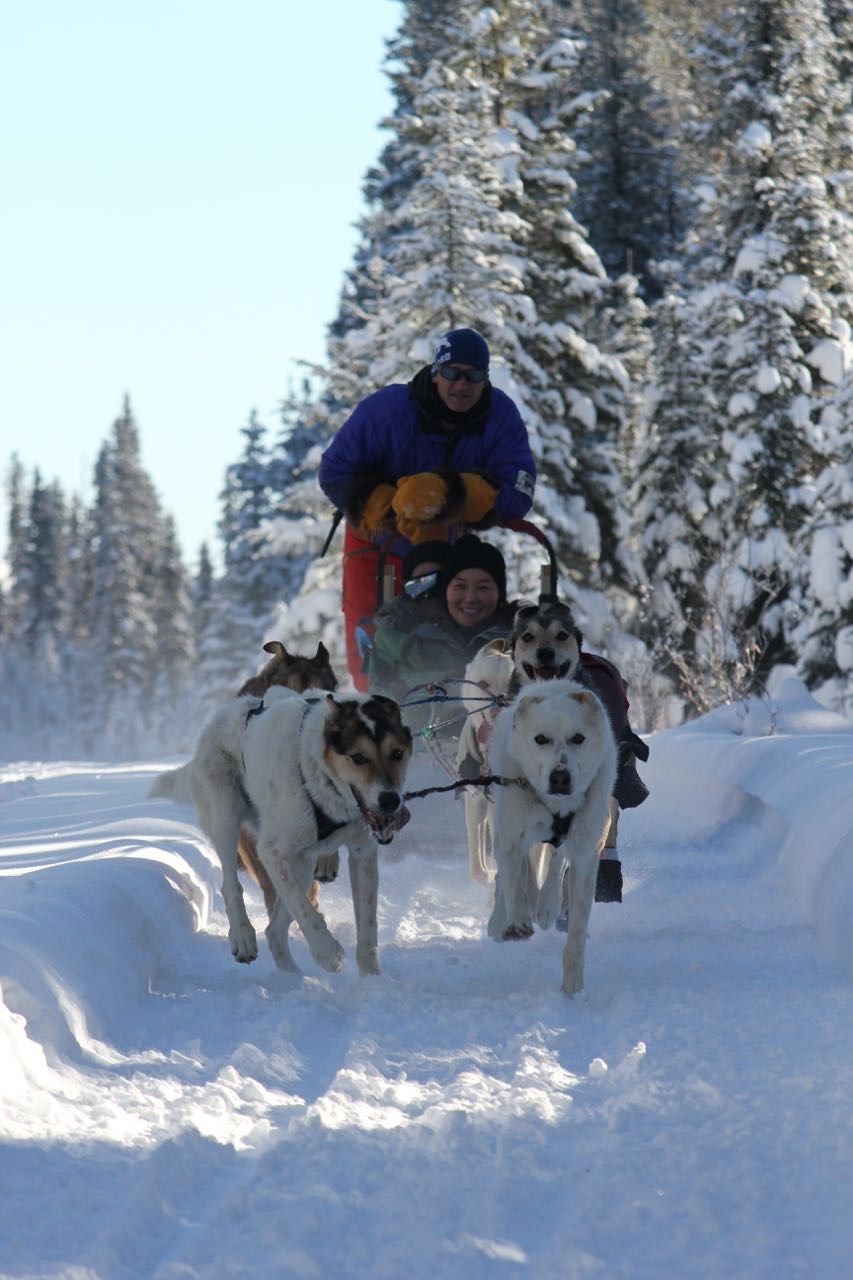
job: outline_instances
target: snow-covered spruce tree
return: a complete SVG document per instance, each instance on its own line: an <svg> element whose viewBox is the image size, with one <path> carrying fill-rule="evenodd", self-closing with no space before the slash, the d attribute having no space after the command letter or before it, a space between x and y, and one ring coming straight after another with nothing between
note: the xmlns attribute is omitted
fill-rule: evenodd
<svg viewBox="0 0 853 1280"><path fill-rule="evenodd" d="M543 517L556 544L562 565L576 583L589 587L609 586L624 580L620 563L622 485L617 464L618 441L628 433L629 378L624 365L597 340L614 341L613 304L617 301L598 256L572 212L579 161L574 138L580 119L605 97L579 93L579 67L585 57L585 43L559 25L560 7L523 0L504 0L478 16L478 75L493 88L496 131L512 140L512 170L504 184L501 200L527 228L522 256L523 291L533 308L510 332L507 363L514 379L511 388L527 419L536 425L540 446L536 512Z"/></svg>
<svg viewBox="0 0 853 1280"><path fill-rule="evenodd" d="M189 577L183 563L174 518L167 515L162 520L160 541L155 568L155 594L151 605L156 631L156 647L153 664L148 679L148 692L151 700L153 716L158 732L170 719L176 725L175 750L192 747L192 741L186 739L189 705L187 700L191 695L196 649L192 620L192 603Z"/></svg>
<svg viewBox="0 0 853 1280"><path fill-rule="evenodd" d="M849 219L828 181L839 159L836 127L847 106L847 91L838 92L831 37L820 0L783 0L757 4L743 11L737 34L744 56L725 102L735 125L720 210L726 248L726 267L737 305L726 304L724 322L717 326L712 360L716 398L727 408L728 424L721 437L727 465L715 497L729 531L722 562L737 565L739 593L753 583L750 614L761 617L771 641L762 667L799 658L790 640L804 612L811 610L807 552L802 537L814 518L815 480L825 465L833 461L819 419L835 390L833 344L837 345L850 308L852 245Z"/></svg>
<svg viewBox="0 0 853 1280"><path fill-rule="evenodd" d="M399 30L388 43L384 66L394 100L392 116L386 125L392 133L376 164L367 171L363 186L368 211L359 222L359 239L352 266L346 273L337 314L329 328L330 339L340 339L348 330L361 328L367 315L376 311L378 296L382 291L383 220L409 193L420 172L419 148L411 146L399 128L401 117L412 114L414 94L431 62L442 57L446 52L458 8L458 0L405 0ZM344 402L353 405L352 395Z"/></svg>
<svg viewBox="0 0 853 1280"><path fill-rule="evenodd" d="M267 469L268 463L267 430L253 409L240 433L243 441L240 458L226 469L225 481L220 497L222 506L218 529L223 544L224 572L214 585L210 620L200 645L199 679L201 686L218 698L233 696L244 679L260 665L265 626L276 600L276 584L268 580L266 567L260 557L263 540L262 528L269 515L271 505Z"/></svg>
<svg viewBox="0 0 853 1280"><path fill-rule="evenodd" d="M833 96L830 49L819 5L793 2L733 10L737 25L707 37L700 49L710 62L696 65L703 101L718 103L710 136L718 167L698 189L697 220L682 248L684 294L679 305L680 360L660 341L655 431L642 480L653 505L640 507L647 568L653 580L667 582L674 595L652 597L659 621L673 630L672 617L681 613L683 647L698 657L714 648L696 625L703 612L729 635L722 647L735 656L745 637L753 636L757 678L776 662L797 657L788 630L801 619L808 595L807 555L801 545L815 496L814 482L826 459L826 437L819 423L832 385L814 365L834 363L825 357L838 324L839 260L829 239L843 236L843 224L825 178L833 164L825 102ZM671 490L675 506L662 521L654 514L655 484L665 485L670 465L653 454L669 449L666 403L695 412L696 433L686 465L676 449L683 477ZM684 541L666 546L668 535L683 531ZM688 375L694 388L686 402L683 383Z"/></svg>
<svg viewBox="0 0 853 1280"><path fill-rule="evenodd" d="M243 608L256 619L252 634L245 638L255 648L258 633L271 606L270 594L271 584L267 579L267 569L259 564L258 534L271 509L268 468L267 428L259 421L256 411L252 410L245 426L240 429L243 442L241 454L237 461L227 468L224 487L221 497L223 505L219 528L223 543L225 576L232 580L235 593Z"/></svg>
<svg viewBox="0 0 853 1280"><path fill-rule="evenodd" d="M87 644L91 633L92 620L89 607L92 593L93 573L92 550L92 523L91 514L81 496L75 493L70 496L68 515L66 582L67 611L66 644L75 652Z"/></svg>
<svg viewBox="0 0 853 1280"><path fill-rule="evenodd" d="M708 385L708 344L701 332L689 300L680 292L674 269L670 268L661 271L665 292L654 308L654 365L648 388L647 412L634 456L635 480L628 500L646 585L646 598L642 614L643 635L652 645L662 633L670 643L691 649L690 633L695 633L705 607L704 575L719 546L719 530L712 514L710 496L720 462L718 438L711 425L719 418Z"/></svg>
<svg viewBox="0 0 853 1280"><path fill-rule="evenodd" d="M240 607L228 593L224 578L215 576L208 549L205 543L200 550L198 570L192 584L192 620L197 656L195 686L198 711L196 722L203 721L215 706L235 695L243 679L259 665L254 654L242 654L244 627Z"/></svg>
<svg viewBox="0 0 853 1280"><path fill-rule="evenodd" d="M826 437L825 451L832 459L816 478L814 508L801 533L800 544L809 554L808 605L790 634L799 658L798 669L821 701L848 716L853 716L853 344L848 339L840 351L838 390L821 414L820 425Z"/></svg>
<svg viewBox="0 0 853 1280"><path fill-rule="evenodd" d="M47 683L57 674L63 637L68 623L68 600L66 577L67 553L67 514L64 495L57 482L45 485L38 468L34 474L30 495L26 560L28 596L20 627L20 637L25 651L35 657Z"/></svg>
<svg viewBox="0 0 853 1280"><path fill-rule="evenodd" d="M208 545L205 541L200 547L198 559L198 567L191 584L192 624L197 643L200 644L212 615L212 601L215 576Z"/></svg>
<svg viewBox="0 0 853 1280"><path fill-rule="evenodd" d="M294 635L280 636L281 612L300 590L309 560L320 550L330 512L315 480L320 453L317 434L322 435L323 414L307 410L309 421L299 421L302 401L294 395L284 408L285 429L272 450L267 443L267 432L253 413L243 433L245 443L242 458L228 469L222 497L224 511L220 524L225 553L225 573L215 587L216 603L210 625L218 635L205 637L203 666L215 655L218 683L226 677L237 685L263 661L262 644L269 638L285 639L291 647L297 642Z"/></svg>
<svg viewBox="0 0 853 1280"><path fill-rule="evenodd" d="M652 261L669 256L685 225L680 195L682 185L673 115L656 61L659 56L655 22L646 13L647 5L638 0L580 0L568 8L586 44L580 88L607 96L602 108L580 119L576 140L589 161L580 184L575 214L589 230L591 241L612 278L627 272L637 275L652 295L657 291L649 267Z"/></svg>
<svg viewBox="0 0 853 1280"><path fill-rule="evenodd" d="M23 466L17 455L12 454L7 477L7 498L8 512L6 557L11 583L7 604L6 628L9 635L17 635L20 621L26 608L29 592L27 558L29 491Z"/></svg>
<svg viewBox="0 0 853 1280"><path fill-rule="evenodd" d="M162 515L154 487L140 460L139 432L127 397L122 410L97 458L95 470L95 498L92 516L92 624L87 675L89 719L93 736L102 744L111 744L124 754L144 747L154 720L146 695L157 663L157 625L153 605L156 600L162 543Z"/></svg>
<svg viewBox="0 0 853 1280"><path fill-rule="evenodd" d="M335 403L317 369L297 387L291 387L281 406L281 429L271 453L269 468L270 485L275 497L272 516L264 527L265 545L281 566L281 586L278 603L268 625L269 638L284 640L291 652L313 654L320 639L325 643L338 670L345 668L341 629L337 624L338 600L335 588L341 570L337 545L325 556L322 551L332 531L333 510L315 481L321 453L331 435L330 421L339 418L343 406Z"/></svg>
<svg viewBox="0 0 853 1280"><path fill-rule="evenodd" d="M63 636L67 607L64 576L66 559L67 517L64 495L57 483L45 484L37 468L30 483L15 459L11 474L10 547L11 581L3 666L3 692L0 696L0 727L11 733L16 724L28 723L46 739L66 720L64 677L66 673Z"/></svg>

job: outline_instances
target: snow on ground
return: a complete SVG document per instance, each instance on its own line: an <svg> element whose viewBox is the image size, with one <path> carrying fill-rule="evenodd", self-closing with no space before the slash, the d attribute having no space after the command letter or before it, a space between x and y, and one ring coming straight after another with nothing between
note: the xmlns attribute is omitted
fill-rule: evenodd
<svg viewBox="0 0 853 1280"><path fill-rule="evenodd" d="M324 911L349 954L341 974L319 972L299 939L303 978L277 973L264 940L254 966L236 966L229 955L216 867L189 810L145 798L161 762L126 766L29 763L0 767L0 1277L82 1280L290 1279L450 1280L524 1276L571 1280L705 1277L838 1280L850 1274L853 871L853 725L820 709L794 680L781 688L772 724L758 705L744 716L731 707L651 739L650 800L621 820L625 902L593 908L584 995L569 1002L559 991L561 934L501 946L485 938L486 891L467 880L461 804L444 796L412 802L413 820L382 861L380 910L383 977L358 978L346 875L322 892ZM414 787L445 781L424 756L409 775ZM263 925L261 895L251 892L252 914Z"/></svg>

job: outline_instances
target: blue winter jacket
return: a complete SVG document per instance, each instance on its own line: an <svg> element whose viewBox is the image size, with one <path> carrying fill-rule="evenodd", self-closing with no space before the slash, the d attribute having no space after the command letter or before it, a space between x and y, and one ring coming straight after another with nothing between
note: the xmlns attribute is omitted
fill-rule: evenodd
<svg viewBox="0 0 853 1280"><path fill-rule="evenodd" d="M494 509L503 518L522 518L531 507L536 470L524 423L513 400L500 390L491 386L489 410L481 420L446 431L419 408L412 387L424 388L429 380L429 365L409 384L390 384L360 401L322 456L318 478L322 490L339 509L347 513L353 488L367 474L393 483L401 477L434 470L473 471L481 473L500 490Z"/></svg>

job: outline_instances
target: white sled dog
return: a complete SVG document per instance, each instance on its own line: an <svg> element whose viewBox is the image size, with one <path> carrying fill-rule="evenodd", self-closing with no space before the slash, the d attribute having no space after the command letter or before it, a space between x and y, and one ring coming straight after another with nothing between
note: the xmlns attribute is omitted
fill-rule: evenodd
<svg viewBox="0 0 853 1280"><path fill-rule="evenodd" d="M568 933L563 956L563 991L570 996L582 990L587 926L595 890L600 839L616 774L616 746L606 713L595 694L573 681L559 679L529 683L497 718L490 745L490 769L506 781L495 788L493 827L497 875L495 903L487 930L497 940L528 938L533 932L533 913L528 894L528 851L533 843L544 842L554 848L536 906L537 923L543 928L551 927L559 909L563 870L568 867Z"/></svg>
<svg viewBox="0 0 853 1280"><path fill-rule="evenodd" d="M400 795L412 749L411 734L402 722L398 705L389 698L365 694L304 698L285 689L271 689L263 699L241 697L217 710L204 728L189 764L155 778L150 795L184 799L187 788L197 809L201 827L210 840L222 865L222 891L229 923L229 944L236 961L249 963L258 955L256 934L246 912L238 871L238 843L243 827L256 835L257 853L276 890L277 900L266 933L277 966L298 972L287 942L290 923L296 920L318 965L331 972L341 969L345 953L308 897L317 864L346 844L356 928L356 957L360 974L379 974L377 935L378 843L387 844L410 818Z"/></svg>
<svg viewBox="0 0 853 1280"><path fill-rule="evenodd" d="M501 703L484 701L484 695L496 698L505 696L513 670L512 659L503 640L497 638L483 646L467 666L461 692L467 715L461 732L456 755L457 774L461 778L476 778L488 774L488 743ZM464 797L465 818L469 857L469 873L472 880L488 885L494 880L495 870L492 848L491 814L492 802L482 787L466 789Z"/></svg>
<svg viewBox="0 0 853 1280"><path fill-rule="evenodd" d="M570 607L562 602L546 600L538 604L521 602L515 615L512 631L508 639L491 641L480 649L465 670L465 681L480 683L493 695L514 697L521 687L535 680L575 679L580 660L580 637ZM491 801L480 790L474 795L469 789L464 795L470 878L488 884L494 875ZM459 778L483 776L490 771L488 745L492 724L499 709L497 705L487 711L469 715L460 736L456 762ZM538 850L531 850L531 892L536 875L542 872L543 853ZM463 698L474 698L470 683L463 685ZM479 704L466 702L469 712Z"/></svg>

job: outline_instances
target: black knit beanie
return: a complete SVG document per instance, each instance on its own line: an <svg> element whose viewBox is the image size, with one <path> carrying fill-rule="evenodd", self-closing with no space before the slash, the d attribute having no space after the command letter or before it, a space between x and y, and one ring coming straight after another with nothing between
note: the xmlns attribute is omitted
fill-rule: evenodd
<svg viewBox="0 0 853 1280"><path fill-rule="evenodd" d="M432 562L444 566L451 551L451 545L445 541L432 540L413 545L404 557L402 564L402 579L404 583L411 578L416 568L421 564Z"/></svg>
<svg viewBox="0 0 853 1280"><path fill-rule="evenodd" d="M501 552L491 544L482 541L473 534L466 534L455 543L440 575L438 586L442 594L452 579L463 570L475 568L484 570L492 577L498 588L500 604L506 601L506 566Z"/></svg>

